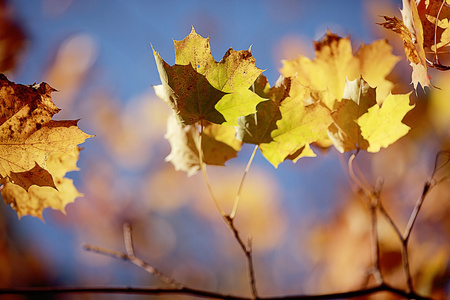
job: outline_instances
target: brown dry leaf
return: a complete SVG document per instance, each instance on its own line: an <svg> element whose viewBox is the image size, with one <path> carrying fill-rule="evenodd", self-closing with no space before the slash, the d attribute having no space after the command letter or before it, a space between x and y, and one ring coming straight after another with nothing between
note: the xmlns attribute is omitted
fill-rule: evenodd
<svg viewBox="0 0 450 300"><path fill-rule="evenodd" d="M450 15L450 2L441 0L422 0L417 3L418 14L423 27L424 47L425 49L429 49L433 51L437 50L438 51L445 47L449 46L450 40L450 27L449 23Z"/></svg>
<svg viewBox="0 0 450 300"><path fill-rule="evenodd" d="M424 32L416 4L415 0L403 0L403 8L401 11L403 22L395 17L391 17L383 16L386 22L378 24L399 34L403 42L406 56L410 63L410 64L413 69L412 76L412 82L415 90L419 83L423 88L430 85L430 77L427 72L427 64L424 47Z"/></svg>
<svg viewBox="0 0 450 300"><path fill-rule="evenodd" d="M31 86L16 84L9 81L4 75L0 75L0 108L3 113L0 117L0 170L1 182L6 185L13 184L23 189L24 194L14 194L18 199L12 200L10 194L8 202L13 203L24 200L26 194L33 186L42 187L46 186L59 192L59 186L58 176L62 178L66 171L64 165L55 167L53 159L61 160L61 157L70 156L78 156L78 149L77 145L82 143L91 136L81 131L77 126L77 120L61 121L50 120L59 110L51 100L51 93L55 90L45 83L30 85ZM63 168L64 174L52 174L52 172L58 172L59 168ZM8 193L2 190L2 194ZM66 159L63 158L60 164Z"/></svg>
<svg viewBox="0 0 450 300"><path fill-rule="evenodd" d="M35 216L42 219L42 213L45 208L49 207L56 210L59 210L65 213L65 206L70 203L74 202L75 199L82 196L75 187L72 180L64 177L66 172L78 170L76 163L78 159L78 155L58 154L55 153L50 155L47 161L47 165L52 175L55 182L56 189L51 187L33 185L27 191L22 187L7 180L1 192L6 203L11 205L12 208L17 211L19 218L25 215Z"/></svg>

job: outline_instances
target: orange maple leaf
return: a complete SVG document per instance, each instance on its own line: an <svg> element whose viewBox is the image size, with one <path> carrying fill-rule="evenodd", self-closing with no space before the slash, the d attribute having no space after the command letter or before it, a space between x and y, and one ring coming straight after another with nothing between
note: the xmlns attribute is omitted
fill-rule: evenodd
<svg viewBox="0 0 450 300"><path fill-rule="evenodd" d="M77 126L77 120L57 121L51 119L59 110L51 100L51 93L55 90L46 83L27 85L22 85L11 82L4 75L0 73L0 108L2 112L0 119L0 183L4 184L2 195L7 193L6 187L12 184L22 189L24 193L28 193L31 187L48 187L58 192L60 180L54 178L62 178L67 170L64 166L64 159L53 159L57 157L78 157L78 149L77 145L82 143L91 136L81 131ZM15 202L9 197L8 203ZM59 169L63 169L61 176Z"/></svg>
<svg viewBox="0 0 450 300"><path fill-rule="evenodd" d="M386 22L378 24L399 34L403 42L406 56L413 70L412 73L412 82L415 90L419 83L423 88L430 85L430 77L427 72L427 62L425 54L423 29L416 4L415 0L403 0L403 8L401 11L403 22L395 17L391 17L383 16Z"/></svg>

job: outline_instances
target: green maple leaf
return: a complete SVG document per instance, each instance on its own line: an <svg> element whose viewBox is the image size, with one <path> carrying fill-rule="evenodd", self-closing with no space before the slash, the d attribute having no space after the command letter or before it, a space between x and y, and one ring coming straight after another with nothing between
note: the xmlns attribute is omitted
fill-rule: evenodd
<svg viewBox="0 0 450 300"><path fill-rule="evenodd" d="M191 65L178 65L170 66L162 60L162 59L155 51L154 53L161 79L162 85L154 87L158 95L174 110L179 121L186 125L191 125L201 120L205 120L213 123L220 124L226 121L224 116L216 110L214 106L226 93L216 89L209 83L205 77L194 70Z"/></svg>
<svg viewBox="0 0 450 300"><path fill-rule="evenodd" d="M253 92L249 88L263 71L255 67L255 60L249 50L236 51L231 48L227 51L220 62L216 62L211 54L209 40L198 35L193 28L190 34L181 41L174 41L176 57L174 66L168 66L154 50L155 57L163 86L155 87L157 94L173 108L181 122L188 125L203 120L218 124L226 122L230 125L237 125L238 118L255 112L257 104L265 100Z"/></svg>
<svg viewBox="0 0 450 300"><path fill-rule="evenodd" d="M414 105L409 105L409 94L394 95L390 94L384 101L381 107L377 104L367 110L369 111L356 120L361 129L361 135L368 143L367 152L378 152L381 147L387 147L408 133L410 127L402 123L402 121L408 111L414 108Z"/></svg>

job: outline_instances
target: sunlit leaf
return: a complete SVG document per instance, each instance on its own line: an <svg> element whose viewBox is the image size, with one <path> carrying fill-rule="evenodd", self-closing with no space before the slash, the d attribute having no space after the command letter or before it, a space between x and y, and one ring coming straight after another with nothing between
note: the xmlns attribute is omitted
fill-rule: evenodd
<svg viewBox="0 0 450 300"><path fill-rule="evenodd" d="M158 95L172 107L182 123L186 125L190 125L202 120L218 124L226 122L231 125L237 125L238 118L255 112L257 104L265 100L250 90L250 87L262 71L255 66L255 60L249 50L236 51L230 47L220 62L216 62L211 55L209 41L199 35L193 30L183 41L175 41L175 49L176 57L174 66L168 66L154 50L155 57L163 87L156 87Z"/></svg>
<svg viewBox="0 0 450 300"><path fill-rule="evenodd" d="M5 185L14 185L23 189L23 192L11 194L6 187L2 191L3 196L8 192L8 203L27 202L23 198L32 187L48 187L58 193L58 184L52 171L56 171L59 167L50 158L61 157L66 155L78 157L78 149L77 145L82 143L91 136L81 131L77 126L77 121L55 121L50 118L60 110L53 103L51 99L51 93L55 90L45 83L37 84L29 86L16 84L8 80L5 76L1 74L0 81L0 108L3 113L0 119L0 175ZM39 216L45 205L44 203L41 210L32 214ZM25 210L22 214L29 214Z"/></svg>
<svg viewBox="0 0 450 300"><path fill-rule="evenodd" d="M378 152L383 147L385 148L405 135L410 129L410 127L402 123L402 121L407 112L411 110L415 106L409 104L409 94L403 95L389 95L384 101L382 106L375 105L367 110L369 111L357 119L357 122L361 129L361 134L364 139L368 141L369 145L366 151L373 152Z"/></svg>

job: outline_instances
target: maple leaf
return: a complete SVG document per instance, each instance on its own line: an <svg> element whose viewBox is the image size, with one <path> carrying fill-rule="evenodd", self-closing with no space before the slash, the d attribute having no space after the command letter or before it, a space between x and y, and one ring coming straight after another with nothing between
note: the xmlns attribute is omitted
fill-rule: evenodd
<svg viewBox="0 0 450 300"><path fill-rule="evenodd" d="M302 157L312 157L316 156L310 147L311 144L317 141L325 139L327 135L326 131L332 120L328 109L319 103L304 106L303 98L299 97L289 97L283 101L280 107L282 118L276 122L277 129L273 130L271 134L273 141L267 144L260 144L262 154L276 167L280 163L287 159L293 160L295 162Z"/></svg>
<svg viewBox="0 0 450 300"><path fill-rule="evenodd" d="M239 126L236 133L236 139L243 141L241 142L259 145L263 143L268 143L273 140L271 133L276 127L276 122L282 117L279 109L281 102L289 96L289 93L291 82L290 78L285 78L281 76L274 87L270 88L267 78L263 75L260 75L254 84L255 92L264 98L270 99L262 102L257 105L255 113L238 119Z"/></svg>
<svg viewBox="0 0 450 300"><path fill-rule="evenodd" d="M0 172L1 182L6 185L13 184L21 188L26 193L35 186L40 187L48 187L58 192L58 185L52 172L51 168L58 168L49 166L50 158L65 155L78 156L78 146L91 136L81 131L77 126L77 121L55 121L51 119L59 110L51 100L51 93L55 90L45 83L30 85L31 86L16 84L10 81L1 73L0 78L0 108L3 113L0 117ZM9 203L14 203L10 196Z"/></svg>
<svg viewBox="0 0 450 300"><path fill-rule="evenodd" d="M35 216L42 219L42 213L45 208L49 207L53 209L62 211L64 214L66 205L73 202L78 197L82 196L75 187L72 180L64 177L67 172L78 170L76 163L78 159L78 153L75 155L52 153L47 160L47 165L55 181L55 188L44 186L40 186L34 185L29 188L28 191L19 185L15 184L8 180L5 182L1 192L5 202L10 205L15 210L20 218L25 215Z"/></svg>
<svg viewBox="0 0 450 300"><path fill-rule="evenodd" d="M155 53L155 57L158 66L158 70L161 75L161 80L163 84L155 87L157 95L161 97L175 111L179 121L185 125L190 125L203 120L219 124L225 122L224 116L215 109L215 105L226 93L216 89L207 81L206 77L200 74L193 69L191 65L175 65L172 67L165 63L159 55Z"/></svg>
<svg viewBox="0 0 450 300"><path fill-rule="evenodd" d="M416 2L418 13L423 29L423 44L425 49L430 49L438 53L443 48L449 46L450 40L450 26L449 22L450 16L450 6L448 1L436 0L429 0L423 1Z"/></svg>
<svg viewBox="0 0 450 300"><path fill-rule="evenodd" d="M280 72L286 77L291 76L295 78L292 89L296 89L298 85L309 88L313 91L320 91L327 94L326 100L320 100L332 111L336 101L341 101L344 91L346 79L351 80L357 79L362 75L372 87L383 86L385 90L390 90L392 84L384 78L389 74L399 59L392 54L392 47L384 40L377 41L368 45L363 44L354 56L349 38L342 38L328 31L326 35L319 41L314 43L316 55L314 61L308 58L300 55L297 59L288 61L283 61L283 66Z"/></svg>
<svg viewBox="0 0 450 300"><path fill-rule="evenodd" d="M341 153L357 149L366 150L370 152L378 152L381 147L386 147L393 143L409 131L409 127L401 122L406 113L415 106L409 106L409 94L397 95L390 94L383 102L381 107L377 104L376 97L376 90L370 87L364 79L360 78L353 81L347 81L343 99L339 104L337 108L332 114L333 122L328 129L328 134L336 149Z"/></svg>
<svg viewBox="0 0 450 300"><path fill-rule="evenodd" d="M386 22L378 24L399 34L403 42L406 56L413 70L412 75L412 82L415 90L419 83L423 88L430 85L430 77L427 72L427 65L424 47L424 35L422 26L415 0L403 0L403 8L401 11L403 22L395 17L391 17L383 16Z"/></svg>
<svg viewBox="0 0 450 300"><path fill-rule="evenodd" d="M358 118L357 122L361 129L361 135L368 143L367 152L378 152L381 147L387 147L405 135L409 131L410 127L402 123L402 121L407 112L414 108L414 105L409 105L409 94L395 95L390 94L384 101L381 107L378 104L368 109L367 113Z"/></svg>
<svg viewBox="0 0 450 300"><path fill-rule="evenodd" d="M353 81L347 81L344 92L343 99L339 104L335 111L333 111L332 116L334 121L328 129L328 134L334 145L337 150L342 153L356 149L367 149L368 143L361 135L361 131L356 121L360 117L367 112L369 108L377 104L376 99L376 94L375 89L371 88L363 79L356 79Z"/></svg>
<svg viewBox="0 0 450 300"><path fill-rule="evenodd" d="M156 94L169 104L183 124L190 125L202 120L218 124L226 122L231 125L237 125L237 118L254 112L258 103L265 100L248 89L262 72L255 65L255 60L249 50L236 51L230 47L220 62L216 62L211 54L209 40L202 37L192 28L191 33L181 41L174 41L176 57L174 66L170 66L153 50L161 80L162 86L155 86Z"/></svg>
<svg viewBox="0 0 450 300"><path fill-rule="evenodd" d="M269 98L270 99L257 105L257 113L239 119L240 126L237 133L237 137L245 142L259 145L261 152L268 161L276 167L282 162L287 159L292 159L295 163L300 157L307 156L316 156L310 147L310 144L325 138L327 135L326 130L332 121L329 110L319 103L305 105L305 100L309 96L307 88L302 90L298 89L294 91L290 90L291 83L291 79L280 77L275 86L270 88L265 77L261 77L255 84L255 91Z"/></svg>
<svg viewBox="0 0 450 300"><path fill-rule="evenodd" d="M168 120L166 139L168 139L171 146L171 153L166 157L166 161L170 161L174 165L176 170L181 170L187 172L189 177L194 174L200 169L200 161L198 148L200 134L195 125L181 125L173 114ZM203 128L202 137L202 141L203 163L211 165L224 165L226 161L237 156L237 152L240 150L241 142L235 139L235 130L233 126L220 125L209 123Z"/></svg>

